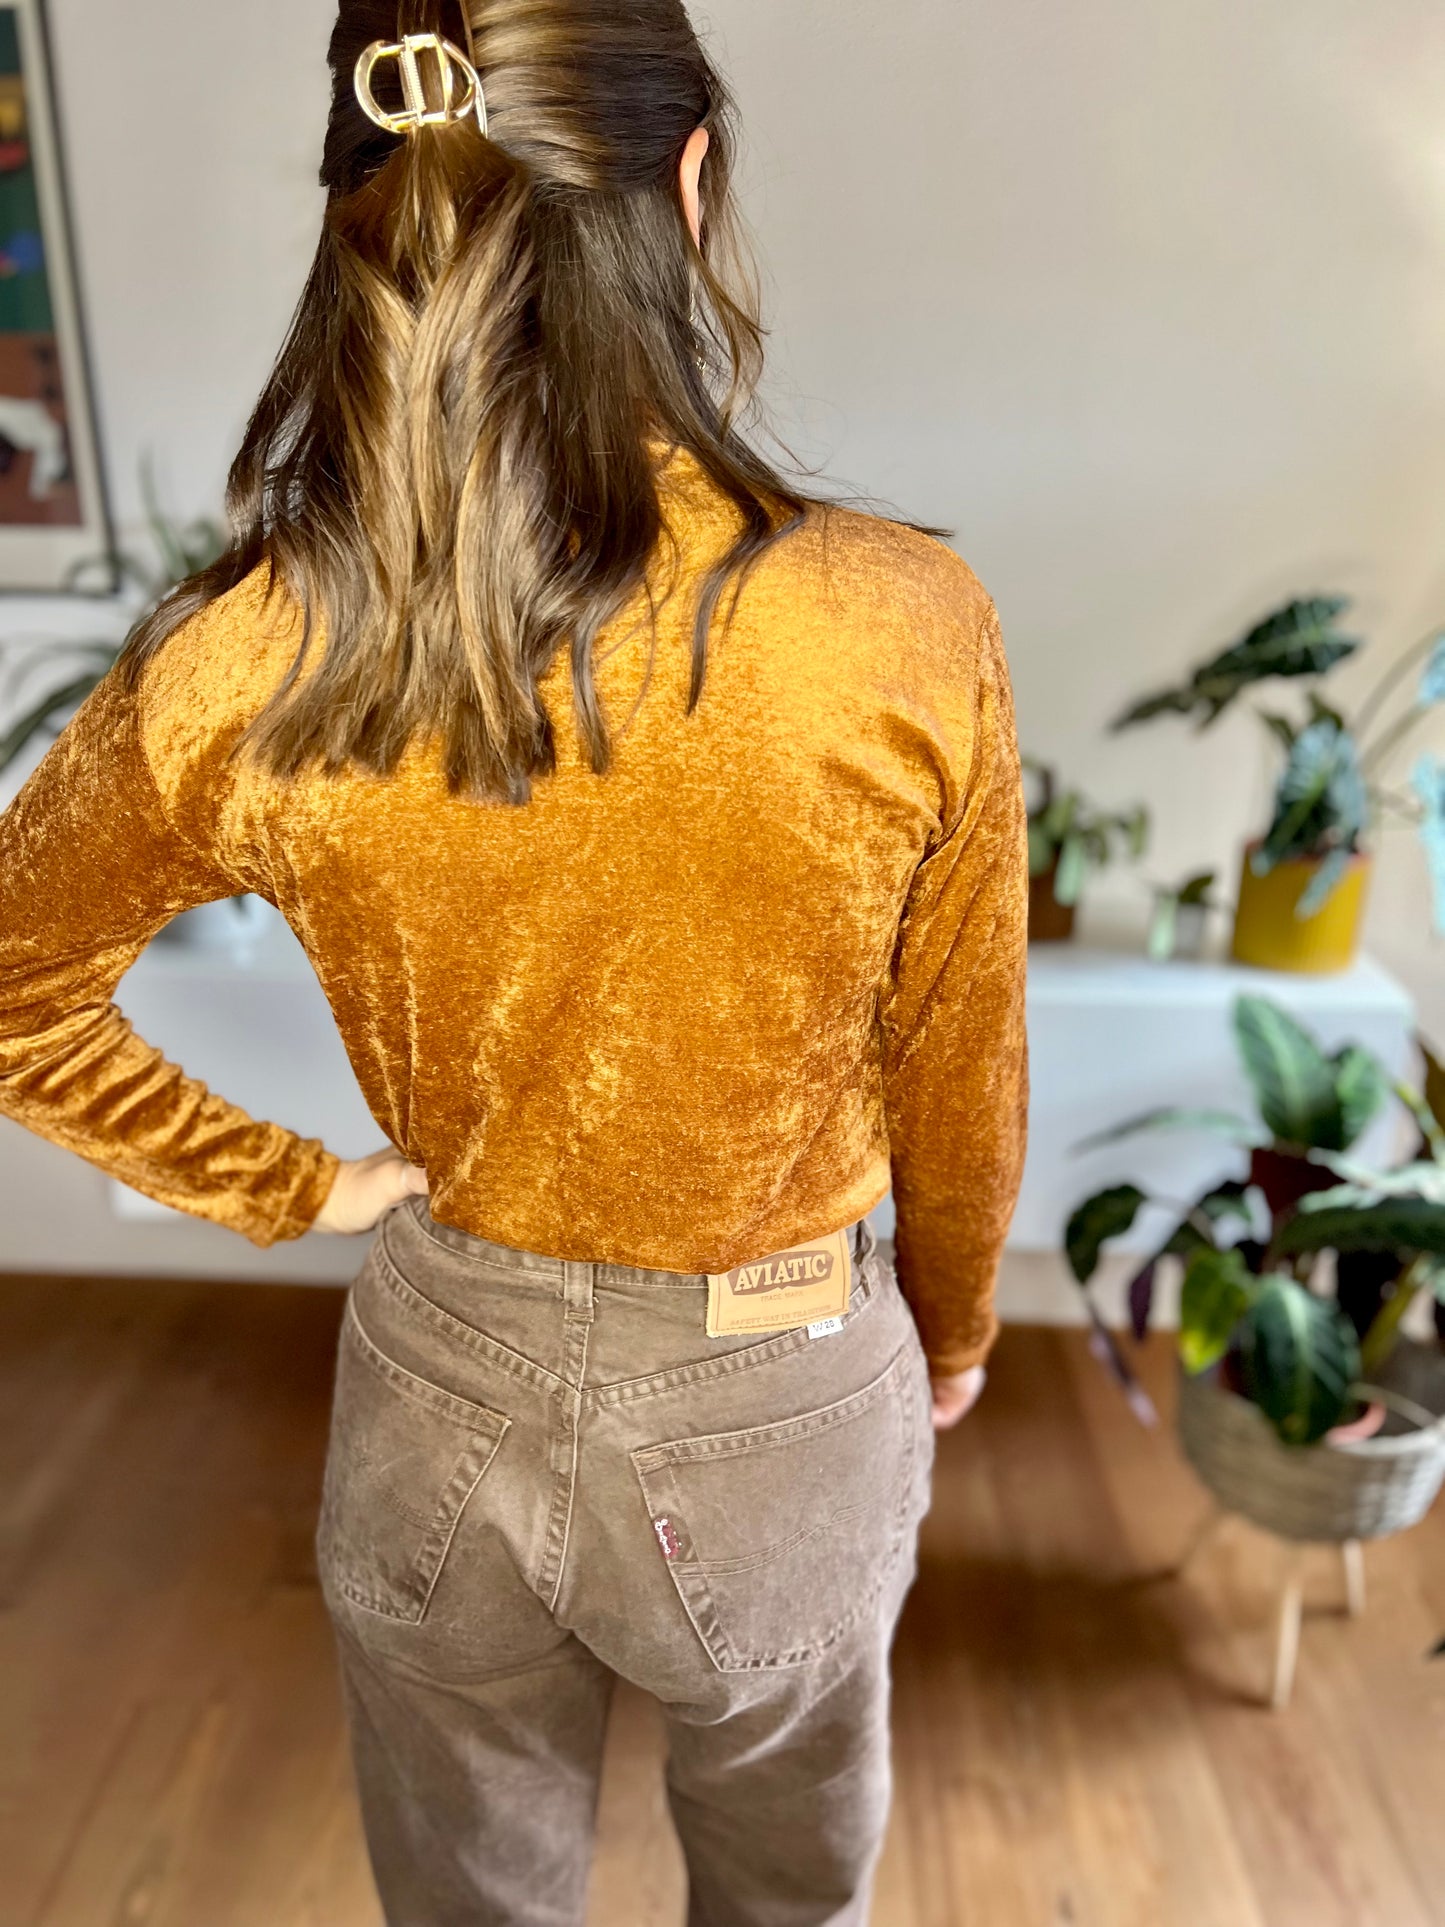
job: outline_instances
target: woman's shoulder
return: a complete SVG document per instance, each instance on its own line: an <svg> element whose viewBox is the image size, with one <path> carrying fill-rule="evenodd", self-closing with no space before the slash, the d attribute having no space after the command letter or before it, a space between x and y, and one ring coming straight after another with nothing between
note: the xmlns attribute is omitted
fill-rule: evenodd
<svg viewBox="0 0 1445 1927"><path fill-rule="evenodd" d="M970 665L995 618L991 596L971 566L942 539L910 524L845 506L822 504L810 508L798 527L778 545L771 559L776 588L825 614L833 634L883 646L906 645L909 655L934 656L959 668Z"/></svg>
<svg viewBox="0 0 1445 1927"><path fill-rule="evenodd" d="M213 730L241 712L253 712L273 691L294 657L305 625L298 602L265 562L185 617L149 651L137 677L143 715L160 721L185 715Z"/></svg>

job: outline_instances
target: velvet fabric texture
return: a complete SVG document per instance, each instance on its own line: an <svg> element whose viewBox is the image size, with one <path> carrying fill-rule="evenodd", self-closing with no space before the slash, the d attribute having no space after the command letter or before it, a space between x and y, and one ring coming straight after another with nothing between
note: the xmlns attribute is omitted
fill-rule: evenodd
<svg viewBox="0 0 1445 1927"><path fill-rule="evenodd" d="M599 778L580 754L565 650L542 682L560 764L522 807L448 796L434 743L415 743L396 772L277 780L230 751L295 654L300 614L260 571L179 630L148 665L134 697L106 677L0 819L0 1111L145 1193L268 1245L306 1232L326 1198L338 1161L321 1143L245 1115L137 1037L113 1000L118 981L156 931L185 907L251 890L278 906L308 951L377 1125L428 1176L433 1216L475 1236L538 1253L684 1272L721 1271L856 1221L894 1187L897 1271L935 1373L979 1362L995 1337L994 1279L1021 1172L1025 1111L1026 826L1009 685L994 605L967 566L934 539L848 510L812 511L751 573L730 626L715 625L701 705L686 715L693 586L736 531L735 514L686 451L673 450L660 472L668 530L647 585L662 604L654 633L642 591L597 647L598 688L613 735L614 767Z"/></svg>

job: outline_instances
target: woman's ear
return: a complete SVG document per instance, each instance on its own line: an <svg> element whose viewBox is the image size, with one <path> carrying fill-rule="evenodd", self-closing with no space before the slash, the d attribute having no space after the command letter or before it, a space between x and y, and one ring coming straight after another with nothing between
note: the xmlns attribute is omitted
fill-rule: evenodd
<svg viewBox="0 0 1445 1927"><path fill-rule="evenodd" d="M700 172L711 141L707 127L699 126L691 135L684 150L680 167L680 188L683 206L696 244L701 247Z"/></svg>

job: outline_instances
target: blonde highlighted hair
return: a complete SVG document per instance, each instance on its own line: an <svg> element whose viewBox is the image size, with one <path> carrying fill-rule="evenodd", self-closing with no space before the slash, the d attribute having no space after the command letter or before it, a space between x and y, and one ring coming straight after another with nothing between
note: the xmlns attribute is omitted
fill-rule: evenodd
<svg viewBox="0 0 1445 1927"><path fill-rule="evenodd" d="M233 544L217 564L176 589L129 641L120 672L132 679L179 625L264 563L306 611L302 642L284 680L243 741L275 775L356 765L385 775L418 735L439 737L450 789L519 803L555 764L551 727L536 685L560 648L570 648L577 719L593 769L605 772L611 752L591 667L594 638L640 589L662 532L655 445L684 446L741 514L741 534L701 586L693 629L690 708L701 698L710 628L722 597L809 506L738 434L761 368L762 333L730 196L733 108L679 0L455 0L397 8L395 0L344 0L332 38L333 101L321 175L328 197L319 248L286 342L255 410L229 481ZM364 47L406 31L435 31L470 49L486 90L488 135L474 116L397 136L375 125L357 102L352 73ZM696 246L677 178L686 140L701 125L711 136L702 174L703 240Z"/></svg>

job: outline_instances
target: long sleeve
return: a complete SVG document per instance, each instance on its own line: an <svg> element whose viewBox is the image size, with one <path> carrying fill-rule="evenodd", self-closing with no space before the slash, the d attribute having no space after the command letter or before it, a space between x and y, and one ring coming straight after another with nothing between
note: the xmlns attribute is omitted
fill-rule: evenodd
<svg viewBox="0 0 1445 1927"><path fill-rule="evenodd" d="M896 1262L900 1286L911 1305L931 1367L939 1376L960 1372L983 1360L996 1337L995 1278L1023 1170L1028 1084L1025 1008L1028 873L1025 814L1010 686L995 612L989 603L983 619L968 707L957 813L915 871L899 932L888 991L879 1004L884 1033L884 1090L897 1217Z"/></svg>
<svg viewBox="0 0 1445 1927"><path fill-rule="evenodd" d="M307 1230L329 1191L339 1161L317 1141L253 1119L186 1074L138 1036L112 1000L118 983L147 943L177 912L245 889L216 856L181 835L168 818L146 753L138 695L124 690L113 672L89 697L0 820L0 1112L153 1198L235 1230L262 1247Z"/></svg>

